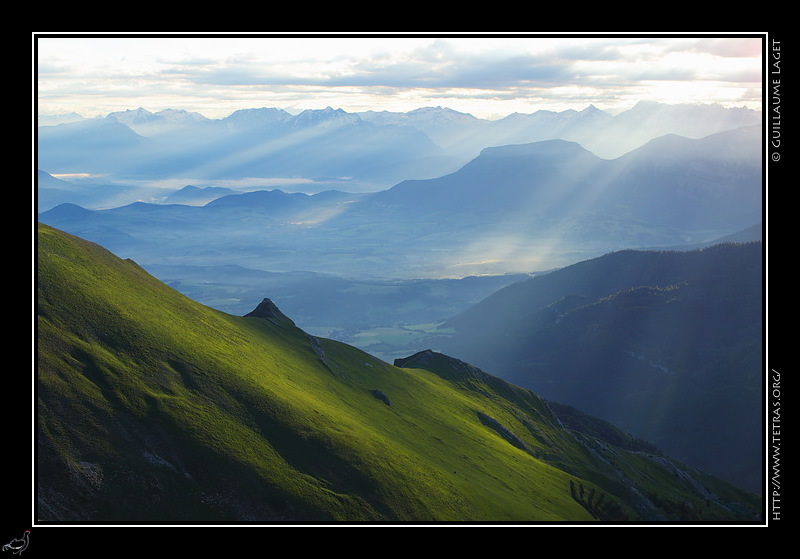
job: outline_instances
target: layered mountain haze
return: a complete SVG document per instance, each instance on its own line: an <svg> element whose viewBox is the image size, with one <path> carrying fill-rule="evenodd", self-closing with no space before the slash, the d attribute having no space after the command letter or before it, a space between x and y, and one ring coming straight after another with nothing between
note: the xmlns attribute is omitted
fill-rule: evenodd
<svg viewBox="0 0 800 559"><path fill-rule="evenodd" d="M196 180L227 180L249 178L302 177L307 179L332 178L344 179L352 191L380 189L409 176L435 176L452 168L454 164L426 135L410 127L376 126L361 120L357 115L328 108L320 110L310 110L294 115L278 110L237 111L225 119L169 118L140 109L76 122L38 128L38 166L49 173L88 173L94 175L111 175L118 179L159 180L169 177L184 177Z"/></svg>
<svg viewBox="0 0 800 559"><path fill-rule="evenodd" d="M576 143L560 140L488 148L458 171L444 177L422 181L405 181L370 198L376 205L399 206L407 212L415 202L417 213L469 213L473 219L497 222L522 221L541 228L541 222L563 223L575 227L566 218L592 225L591 215L608 214L618 220L634 220L650 225L657 231L698 231L714 227L722 231L759 222L761 214L761 176L760 127L745 127L695 140L674 136L661 137L617 159L607 160L599 158Z"/></svg>
<svg viewBox="0 0 800 559"><path fill-rule="evenodd" d="M631 108L614 116L591 105L580 111L570 109L562 111L540 110L529 114L515 113L496 120L479 119L467 114L440 107L429 107L404 113L370 111L358 114L365 120L376 123L412 126L424 132L439 145L451 152L472 160L484 147L534 142L551 139L562 139L578 143L602 158L614 159L662 135L673 134L695 139L719 132L746 126L757 126L761 124L761 113L745 108L725 108L719 105L668 105L654 102L642 101Z"/></svg>
<svg viewBox="0 0 800 559"><path fill-rule="evenodd" d="M349 113L333 108L309 110L293 115L279 108L240 109L221 119L209 119L193 112L169 110L152 113L142 108L111 113L104 117L77 120L41 115L37 132L38 168L53 175L78 173L109 176L111 184L126 181L159 181L169 177L193 181L221 181L250 177L266 179L300 177L310 180L338 179L346 191L359 192L383 190L403 180L437 177L457 170L487 147L561 139L577 142L602 158L613 159L662 135L673 134L695 139L745 126L761 125L761 113L745 109L725 109L719 106L665 105L657 103L641 103L615 117L591 106L581 111L540 111L530 114L514 114L498 120L481 119L441 107L430 107L404 113L374 112Z"/></svg>
<svg viewBox="0 0 800 559"><path fill-rule="evenodd" d="M192 211L176 206L146 208L139 204L99 211L88 221L64 217L61 208L41 213L40 220L116 249L120 248L98 230L139 238L139 247L125 254L146 265L167 262L186 264L230 264L271 271L301 270L364 277L438 278L548 270L617 249L702 243L762 222L760 137L757 128L741 128L695 140L673 137L662 138L614 160L601 159L574 142L555 140L490 148L455 172L426 180L406 180L380 192L359 194L321 193L311 196L272 189L270 194L247 193L220 199ZM223 202L230 207L223 217L219 210ZM283 201L297 201L292 212ZM241 216L230 213L239 205ZM175 244L165 245L163 239L171 238Z"/></svg>
<svg viewBox="0 0 800 559"><path fill-rule="evenodd" d="M50 520L413 521L649 520L749 521L758 517L763 480L761 423L763 354L765 193L762 114L748 109L643 102L616 115L597 109L542 111L486 120L438 106L401 113L327 108L292 114L279 108L253 108L214 120L191 111L134 109L95 118L41 116L37 136L37 305L39 514ZM117 501L135 487L144 487L122 511Z"/></svg>
<svg viewBox="0 0 800 559"><path fill-rule="evenodd" d="M749 522L758 518L758 499L728 484L672 460L609 425L563 406L551 406L533 393L505 382L458 360L428 351L391 365L347 345L305 334L268 299L245 317L229 315L194 302L150 276L131 260L122 260L101 247L46 226L39 226L37 240L37 518L40 522L229 521L241 522L354 521L498 521L689 520Z"/></svg>

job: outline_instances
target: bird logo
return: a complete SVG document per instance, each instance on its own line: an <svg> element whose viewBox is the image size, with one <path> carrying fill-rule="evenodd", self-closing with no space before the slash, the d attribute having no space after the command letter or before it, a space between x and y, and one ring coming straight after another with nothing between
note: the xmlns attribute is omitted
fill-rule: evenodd
<svg viewBox="0 0 800 559"><path fill-rule="evenodd" d="M11 541L3 546L3 551L11 551L15 554L20 554L27 548L29 541L29 537L30 531L26 530L22 538L16 538Z"/></svg>

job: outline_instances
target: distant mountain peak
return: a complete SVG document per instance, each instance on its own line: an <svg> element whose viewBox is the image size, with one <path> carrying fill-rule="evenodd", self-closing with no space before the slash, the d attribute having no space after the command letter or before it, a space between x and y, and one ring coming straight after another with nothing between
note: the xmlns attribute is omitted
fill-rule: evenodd
<svg viewBox="0 0 800 559"><path fill-rule="evenodd" d="M47 115L37 115L37 126L52 126L60 124L80 121L85 119L83 116L75 112Z"/></svg>
<svg viewBox="0 0 800 559"><path fill-rule="evenodd" d="M475 118L473 115L455 110L447 107L435 106L437 107L423 107L412 110L407 113L409 115L433 115L442 114L466 117Z"/></svg>
<svg viewBox="0 0 800 559"><path fill-rule="evenodd" d="M522 144L514 144L484 148L481 152L481 157L494 156L512 156L516 157L523 156L534 155L559 156L584 154L593 155L592 153L576 142L560 139L554 139Z"/></svg>
<svg viewBox="0 0 800 559"><path fill-rule="evenodd" d="M161 118L155 114L139 106L137 109L128 109L124 111L119 111L108 113L107 118L114 119L126 124L133 124L151 121Z"/></svg>
<svg viewBox="0 0 800 559"><path fill-rule="evenodd" d="M582 118L590 117L591 118L604 118L613 119L612 115L600 109L594 105L591 104L581 111L579 111L576 115Z"/></svg>
<svg viewBox="0 0 800 559"><path fill-rule="evenodd" d="M155 115L171 121L191 121L201 122L209 120L204 116L197 112L192 112L181 109L166 109L156 112Z"/></svg>
<svg viewBox="0 0 800 559"><path fill-rule="evenodd" d="M263 107L259 108L239 109L219 121L228 127L235 129L246 129L283 123L292 118L292 115L283 109Z"/></svg>
<svg viewBox="0 0 800 559"><path fill-rule="evenodd" d="M364 123L360 117L356 114L348 113L341 109L334 109L329 106L324 109L307 109L296 115L289 120L290 124L296 127L321 126L350 126L360 125Z"/></svg>
<svg viewBox="0 0 800 559"><path fill-rule="evenodd" d="M72 219L76 217L86 218L86 217L94 214L94 212L74 203L67 202L58 205L40 215L42 220L57 219Z"/></svg>

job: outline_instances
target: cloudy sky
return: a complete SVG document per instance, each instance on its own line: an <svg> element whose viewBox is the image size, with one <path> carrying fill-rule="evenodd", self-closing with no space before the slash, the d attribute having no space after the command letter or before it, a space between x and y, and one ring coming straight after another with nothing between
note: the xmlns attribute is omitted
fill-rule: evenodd
<svg viewBox="0 0 800 559"><path fill-rule="evenodd" d="M330 106L352 112L367 110L406 111L425 106L445 106L483 118L497 118L515 112L531 113L540 110L582 109L591 104L612 112L626 109L642 99L674 103L716 103L760 109L762 96L762 40L760 36L732 35L714 37L670 36L664 37L616 36L570 37L494 36L458 37L444 34L432 37L296 36L285 38L262 36L136 36L118 37L33 34L36 105L39 115L75 112L87 117L142 107L154 112L169 108L196 111L210 118L220 118L242 108L277 107L293 112Z"/></svg>

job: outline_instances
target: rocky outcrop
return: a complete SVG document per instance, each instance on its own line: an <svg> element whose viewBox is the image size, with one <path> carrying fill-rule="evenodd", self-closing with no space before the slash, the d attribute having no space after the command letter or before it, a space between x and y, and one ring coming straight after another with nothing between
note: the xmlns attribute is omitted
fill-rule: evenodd
<svg viewBox="0 0 800 559"><path fill-rule="evenodd" d="M391 407L392 405L390 400L386 394L380 390L376 389L375 389L371 391L371 393L374 397L387 405Z"/></svg>
<svg viewBox="0 0 800 559"><path fill-rule="evenodd" d="M295 326L294 322L280 311L273 301L268 298L264 298L254 310L243 316L248 317L254 317L268 320L277 325L284 325Z"/></svg>
<svg viewBox="0 0 800 559"><path fill-rule="evenodd" d="M476 412L479 419L483 424L496 432L504 439L512 445L520 449L530 453L531 452L519 437L518 437L503 425L495 419L481 412Z"/></svg>
<svg viewBox="0 0 800 559"><path fill-rule="evenodd" d="M450 380L459 381L474 379L486 380L490 376L478 368L465 362L450 356L430 350L423 350L409 357L396 359L394 361L394 366L405 368L420 368L434 372L443 378Z"/></svg>

